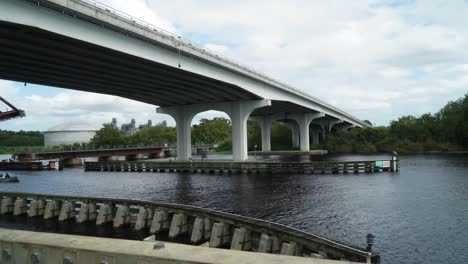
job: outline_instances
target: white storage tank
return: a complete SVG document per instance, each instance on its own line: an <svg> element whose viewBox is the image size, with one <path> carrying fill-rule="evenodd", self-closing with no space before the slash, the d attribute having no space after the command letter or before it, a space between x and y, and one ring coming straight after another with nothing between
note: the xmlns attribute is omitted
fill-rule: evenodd
<svg viewBox="0 0 468 264"><path fill-rule="evenodd" d="M77 124L63 124L50 128L48 131L44 132L44 146L49 147L47 146L70 145L76 143L89 143L94 136L96 132L99 128L94 124L84 124L86 123Z"/></svg>

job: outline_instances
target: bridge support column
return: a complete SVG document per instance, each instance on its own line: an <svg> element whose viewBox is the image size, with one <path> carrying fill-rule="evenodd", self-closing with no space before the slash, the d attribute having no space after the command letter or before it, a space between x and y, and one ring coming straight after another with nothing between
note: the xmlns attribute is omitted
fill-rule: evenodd
<svg viewBox="0 0 468 264"><path fill-rule="evenodd" d="M336 120L334 121L330 121L329 124L328 129L328 131L330 134L334 125L339 124L345 122L342 120Z"/></svg>
<svg viewBox="0 0 468 264"><path fill-rule="evenodd" d="M62 160L64 166L69 167L77 166L81 166L82 164L82 159L78 158L67 158Z"/></svg>
<svg viewBox="0 0 468 264"><path fill-rule="evenodd" d="M125 158L127 161L131 161L140 160L144 159L144 155L142 154L133 154L131 155L126 155Z"/></svg>
<svg viewBox="0 0 468 264"><path fill-rule="evenodd" d="M318 145L319 143L319 133L318 129L314 128L313 130L312 128L312 144L314 145Z"/></svg>
<svg viewBox="0 0 468 264"><path fill-rule="evenodd" d="M265 106L271 105L271 102L267 100L262 100L258 101L244 101L232 102L230 105L231 110L227 112L231 119L232 125L232 138L233 156L233 160L240 161L247 160L248 156L247 137L247 121L251 113L256 109Z"/></svg>
<svg viewBox="0 0 468 264"><path fill-rule="evenodd" d="M274 120L269 116L262 116L256 118L260 124L261 132L262 151L271 151L271 127L272 123Z"/></svg>
<svg viewBox="0 0 468 264"><path fill-rule="evenodd" d="M297 123L293 121L294 122L284 122L283 124L287 126L291 131L292 147L296 149L298 149L300 146L300 142L299 131Z"/></svg>
<svg viewBox="0 0 468 264"><path fill-rule="evenodd" d="M212 110L222 111L230 116L232 124L232 133L233 159L237 161L247 160L247 119L254 110L258 108L271 105L271 100L257 100L255 101L243 101L227 102L207 104L181 105L157 108L157 112L171 115L176 120L177 136L177 152L178 160L189 160L191 157L191 122L194 116L201 112Z"/></svg>
<svg viewBox="0 0 468 264"><path fill-rule="evenodd" d="M191 151L191 122L193 118L198 112L194 109L190 108L190 106L178 105L179 106L165 107L161 108L157 108L157 112L167 114L173 117L176 123L177 139L177 160L189 160L192 154Z"/></svg>
<svg viewBox="0 0 468 264"><path fill-rule="evenodd" d="M322 117L326 116L325 115L324 113L302 113L304 114L299 114L291 116L291 118L295 120L298 124L299 128L300 144L300 150L303 151L309 151L310 149L309 134L309 127L311 122L315 119Z"/></svg>
<svg viewBox="0 0 468 264"><path fill-rule="evenodd" d="M356 125L353 125L352 124L348 125L342 126L338 129L345 130L349 130L356 127Z"/></svg>

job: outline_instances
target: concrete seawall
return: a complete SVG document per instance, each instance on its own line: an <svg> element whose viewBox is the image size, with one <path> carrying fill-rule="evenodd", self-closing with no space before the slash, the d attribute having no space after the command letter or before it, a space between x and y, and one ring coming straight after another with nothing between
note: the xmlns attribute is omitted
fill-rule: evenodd
<svg viewBox="0 0 468 264"><path fill-rule="evenodd" d="M247 263L260 263L278 264L282 263L297 264L348 264L356 262L305 258L240 251L227 250L157 241L133 241L127 240L46 233L4 229L0 229L0 237L1 263L10 264L37 263L59 264L63 263L78 264L96 264L101 263L112 264L123 263L127 264L174 263L223 263L230 264Z"/></svg>

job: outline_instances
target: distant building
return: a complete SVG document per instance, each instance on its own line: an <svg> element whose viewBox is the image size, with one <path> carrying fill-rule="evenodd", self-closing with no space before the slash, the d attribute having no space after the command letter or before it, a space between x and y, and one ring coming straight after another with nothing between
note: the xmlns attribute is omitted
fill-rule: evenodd
<svg viewBox="0 0 468 264"><path fill-rule="evenodd" d="M120 133L128 136L133 134L138 131L138 127L137 129L135 119L132 119L130 123L126 124L122 124L121 126Z"/></svg>
<svg viewBox="0 0 468 264"><path fill-rule="evenodd" d="M105 127L110 127L116 129L118 129L117 122L117 118L112 118L112 119L111 123L106 123L102 125Z"/></svg>
<svg viewBox="0 0 468 264"><path fill-rule="evenodd" d="M138 128L140 129L138 130L140 130L146 127L152 127L152 121L150 120L148 120L147 124L140 125Z"/></svg>
<svg viewBox="0 0 468 264"><path fill-rule="evenodd" d="M94 136L97 129L96 125L88 124L63 124L50 128L48 131L44 132L44 146L48 147L51 146L65 145L69 145L77 143L89 143Z"/></svg>
<svg viewBox="0 0 468 264"><path fill-rule="evenodd" d="M129 135L133 135L135 133L139 130L146 127L151 127L152 125L152 121L148 120L147 124L139 125L137 128L136 124L135 119L132 119L130 123L124 124L121 125L119 130L117 123L117 119L113 118L111 123L107 123L103 124L104 127L108 127L116 129L118 129L121 134L129 136Z"/></svg>

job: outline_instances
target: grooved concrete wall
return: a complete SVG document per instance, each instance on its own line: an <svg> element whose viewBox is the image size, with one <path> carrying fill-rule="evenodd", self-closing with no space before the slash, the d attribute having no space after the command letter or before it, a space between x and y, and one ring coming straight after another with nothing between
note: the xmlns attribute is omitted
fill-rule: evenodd
<svg viewBox="0 0 468 264"><path fill-rule="evenodd" d="M250 252L194 246L164 242L162 247L154 248L155 243L163 242L139 241L57 234L16 230L0 229L0 263L11 264L37 263L58 264L64 263L83 264L95 264L99 263L118 264L183 263L217 263L236 264L245 263L249 264L258 263L280 264L284 263L293 264L350 264L354 262L316 259ZM39 260L39 262L31 262L32 258ZM64 258L68 258L66 263Z"/></svg>

